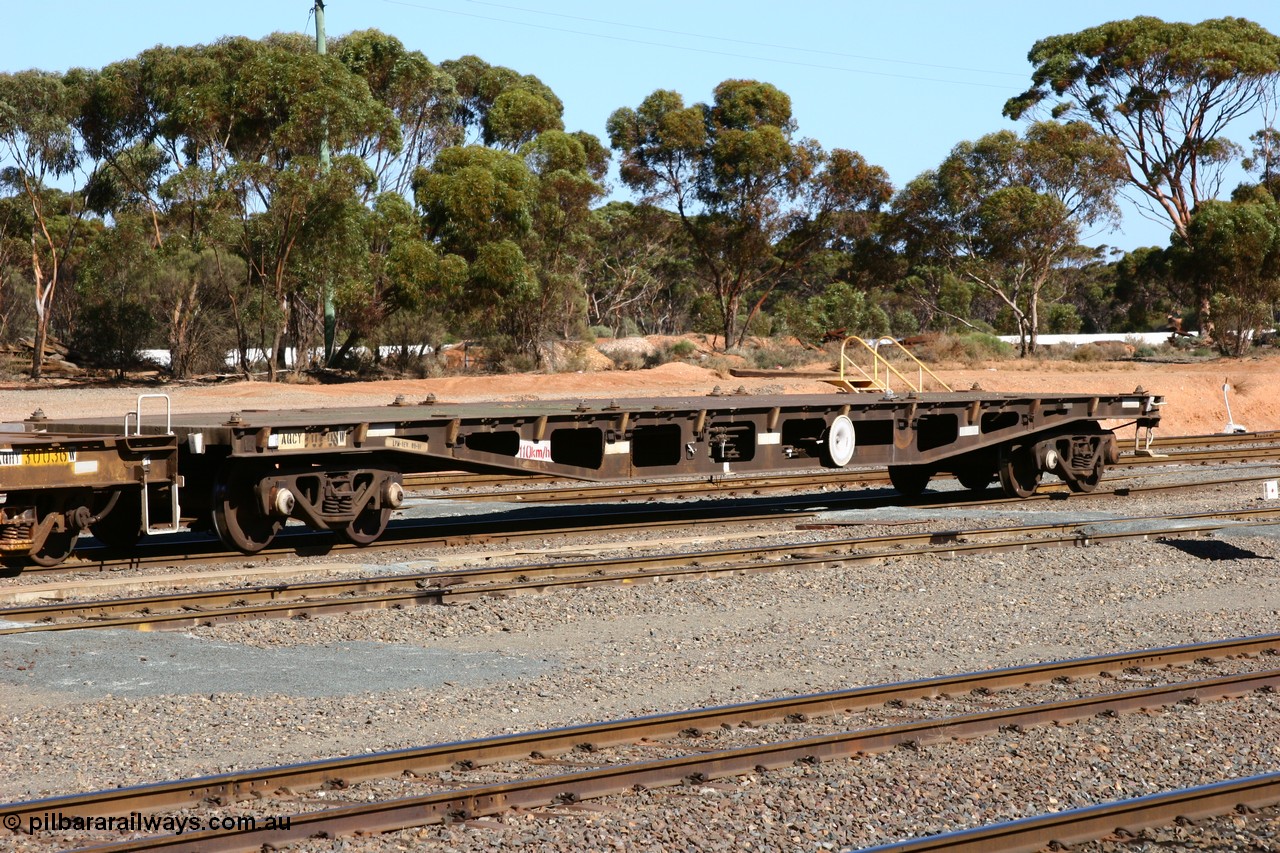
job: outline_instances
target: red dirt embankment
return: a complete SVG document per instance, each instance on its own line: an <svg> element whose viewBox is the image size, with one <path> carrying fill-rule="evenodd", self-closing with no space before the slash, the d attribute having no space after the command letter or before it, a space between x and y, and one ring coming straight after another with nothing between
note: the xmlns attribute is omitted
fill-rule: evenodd
<svg viewBox="0 0 1280 853"><path fill-rule="evenodd" d="M414 403L433 393L441 401L470 401L496 399L612 398L706 394L718 385L727 392L742 387L754 393L834 393L834 388L821 382L786 377L742 378L686 363L676 362L645 370L541 374L479 375L334 384L272 384L240 381L206 385L170 385L159 388L45 387L0 391L0 421L18 421L39 407L52 417L119 416L134 408L137 393L159 391L169 394L175 411L234 411L356 405L386 405L401 394ZM983 390L1038 393L1128 393L1139 386L1166 398L1162 434L1195 434L1221 432L1228 419L1221 386L1229 382L1233 420L1253 430L1280 429L1280 396L1275 392L1280 376L1280 357L1267 355L1249 359L1189 364L1159 364L1136 362L1075 363L1037 361L997 361L986 366L937 369L937 374L955 390L965 390L978 383Z"/></svg>

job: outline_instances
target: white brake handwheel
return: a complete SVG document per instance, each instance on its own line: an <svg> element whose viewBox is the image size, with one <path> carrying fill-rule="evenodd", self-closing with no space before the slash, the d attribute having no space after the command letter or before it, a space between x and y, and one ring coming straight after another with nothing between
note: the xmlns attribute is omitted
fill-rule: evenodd
<svg viewBox="0 0 1280 853"><path fill-rule="evenodd" d="M856 446L854 425L847 415L839 415L832 422L827 431L825 444L827 460L829 464L835 467L843 467L849 463L853 456Z"/></svg>

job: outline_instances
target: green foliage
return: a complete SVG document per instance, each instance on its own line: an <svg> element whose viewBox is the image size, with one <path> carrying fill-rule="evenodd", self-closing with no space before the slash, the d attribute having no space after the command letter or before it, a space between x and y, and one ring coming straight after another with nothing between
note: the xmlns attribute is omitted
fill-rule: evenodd
<svg viewBox="0 0 1280 853"><path fill-rule="evenodd" d="M982 332L962 332L960 333L943 333L930 338L914 347L913 352L921 360L934 363L947 362L957 362L973 366L979 365L986 361L1011 358L1015 353L1015 349L994 335Z"/></svg>
<svg viewBox="0 0 1280 853"><path fill-rule="evenodd" d="M809 342L836 328L865 336L998 327L1021 334L1029 351L1039 332L1160 327L1166 314L1185 308L1224 325L1216 344L1238 355L1277 304L1277 133L1256 132L1247 166L1260 177L1224 203L1206 202L1201 192L1238 153L1223 128L1272 93L1280 72L1280 42L1252 22L1228 18L1188 26L1139 17L1036 43L1032 89L1005 105L1011 116L1057 101L1062 118L965 142L893 197L887 174L855 153L802 138L789 95L765 81L725 79L702 104L662 89L608 117L609 143L563 126L563 103L540 79L469 56L435 65L394 37L371 29L333 39L326 57L301 33L154 49L98 69L0 75L0 338L47 331L67 337L97 363L119 367L143 344L169 346L174 376L220 368L225 349L235 350L246 373L254 351L265 350L273 374L284 348L318 352L325 292L335 293L343 363L380 371L378 343L393 344L399 370L441 370L431 350L450 337L484 341L491 365L532 366L591 328L624 335L702 330L750 359L787 359L740 348L746 335L794 334ZM1138 251L1114 264L1079 245L1079 236L1115 221L1115 188L1127 179L1182 230L1170 249ZM618 152L621 181L641 199L602 205L611 150ZM981 347L965 338L948 345L962 358L977 358ZM327 167L318 154L324 138L333 152Z"/></svg>
<svg viewBox="0 0 1280 853"><path fill-rule="evenodd" d="M1041 330L1049 334L1075 334L1079 333L1082 321L1074 306L1065 304L1054 304L1047 306L1040 316Z"/></svg>
<svg viewBox="0 0 1280 853"><path fill-rule="evenodd" d="M479 129L483 144L514 151L546 130L563 130L563 104L553 91L533 75L521 75L509 68L492 66L474 55L441 63L441 69L453 77L459 99L454 118L463 127Z"/></svg>
<svg viewBox="0 0 1280 853"><path fill-rule="evenodd" d="M145 231L138 222L124 218L115 229L102 231L87 251L78 282L79 303L76 326L68 346L86 366L114 369L121 378L126 368L135 366L155 327L152 311L157 259L146 240Z"/></svg>
<svg viewBox="0 0 1280 853"><path fill-rule="evenodd" d="M85 366L111 369L122 379L126 369L137 366L141 360L141 353L155 327L152 315L148 307L133 300L121 302L108 299L82 300L79 310L79 322L76 333L68 344L75 358Z"/></svg>
<svg viewBox="0 0 1280 853"><path fill-rule="evenodd" d="M637 107L616 110L606 124L612 147L623 155L619 170L624 184L644 195L647 203L672 206L694 251L695 265L703 297L694 305L694 320L705 323L715 310L725 347L742 338L772 292L790 275L797 274L831 242L865 229L865 220L891 197L887 174L851 151L825 152L811 140L796 140L790 97L770 84L749 80L726 80L716 87L712 103L686 107L679 93L658 89Z"/></svg>
<svg viewBox="0 0 1280 853"><path fill-rule="evenodd" d="M1218 344L1224 353L1238 357L1246 351L1256 330L1272 325L1280 295L1280 206L1268 199L1259 202L1206 202L1197 210L1188 227L1189 243L1175 243L1170 253L1172 265L1197 285L1200 292L1209 295L1211 311L1222 320L1224 332Z"/></svg>
<svg viewBox="0 0 1280 853"><path fill-rule="evenodd" d="M365 81L373 97L394 115L400 130L399 138L368 137L353 149L368 161L377 178L379 191L408 195L414 170L430 163L443 148L462 144L465 129L453 123L453 117L461 105L456 83L451 75L431 63L419 51L409 51L394 37L372 29L347 34L329 45L329 49L352 73Z"/></svg>
<svg viewBox="0 0 1280 853"><path fill-rule="evenodd" d="M974 297L985 296L984 317L1006 332L1019 334L1023 355L1034 350L1042 324L1038 313L1047 295L1061 288L1069 262L1077 256L1079 234L1085 226L1115 219L1114 197L1122 179L1124 164L1114 144L1082 123L1040 122L1030 127L1022 140L1007 130L959 144L935 171L928 172L909 184L896 198L885 236L900 247L912 268L902 285L933 314L972 325Z"/></svg>
<svg viewBox="0 0 1280 853"><path fill-rule="evenodd" d="M1153 17L1138 17L1095 26L1077 33L1046 38L1035 43L1027 57L1034 67L1031 88L1006 102L1004 114L1015 119L1052 102L1053 116L1073 116L1088 122L1125 149L1129 164L1128 182L1152 200L1183 238L1193 210L1206 196L1206 188L1216 187L1223 168L1231 162L1237 148L1222 135L1230 123L1270 100L1280 69L1280 39L1249 20L1225 17L1196 24L1168 23Z"/></svg>
<svg viewBox="0 0 1280 853"><path fill-rule="evenodd" d="M672 344L670 348L671 356L683 359L692 356L696 353L696 347L690 340L681 340Z"/></svg>

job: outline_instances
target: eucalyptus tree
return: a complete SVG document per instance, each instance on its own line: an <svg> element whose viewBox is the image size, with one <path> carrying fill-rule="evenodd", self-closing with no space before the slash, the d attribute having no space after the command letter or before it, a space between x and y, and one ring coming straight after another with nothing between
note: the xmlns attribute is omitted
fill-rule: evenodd
<svg viewBox="0 0 1280 853"><path fill-rule="evenodd" d="M1280 297L1280 206L1267 195L1251 201L1205 201L1196 209L1189 224L1187 241L1173 239L1169 252L1174 269L1204 292L1208 292L1215 314L1227 331L1217 343L1223 353L1239 357L1251 344L1253 331L1273 326Z"/></svg>
<svg viewBox="0 0 1280 853"><path fill-rule="evenodd" d="M423 216L426 239L438 253L439 263L432 265L444 279L440 286L456 287L460 270L465 283L455 297L460 304L454 316L495 344L495 350L511 349L536 356L540 339L553 330L562 335L576 332L585 313L583 279L590 206L604 192L599 180L607 167L607 152L591 135L550 130L538 134L517 153L474 145L443 150L429 169L420 169L415 180L415 197Z"/></svg>
<svg viewBox="0 0 1280 853"><path fill-rule="evenodd" d="M513 153L473 145L442 150L429 169L420 168L415 177L415 199L423 215L427 239L442 255L441 273L450 274L465 268L460 312L474 328L510 329L509 311L517 305L534 301L538 295L538 278L521 248L521 243L533 227L537 188L535 178L521 158Z"/></svg>
<svg viewBox="0 0 1280 853"><path fill-rule="evenodd" d="M19 195L0 195L0 342L11 341L15 328L21 328L28 320L28 314L34 317L34 307L25 298L25 277L29 267L30 241L30 206L26 199Z"/></svg>
<svg viewBox="0 0 1280 853"><path fill-rule="evenodd" d="M439 244L423 239L421 220L411 203L398 193L386 192L376 198L366 222L371 272L368 293L339 291L340 306L362 316L367 338L398 346L402 366L428 349L438 350L448 329L459 324L459 309L466 286L467 263L460 255L442 253Z"/></svg>
<svg viewBox="0 0 1280 853"><path fill-rule="evenodd" d="M798 139L789 96L770 84L747 80L728 80L716 87L712 103L687 106L678 92L657 90L636 107L616 110L607 122L611 146L622 154L621 177L625 184L642 195L646 203L669 206L677 214L694 251L699 280L718 311L725 348L742 339L749 324L778 285L857 220L872 215L892 196L887 174L856 153L838 149L827 154L814 140Z"/></svg>
<svg viewBox="0 0 1280 853"><path fill-rule="evenodd" d="M349 269L321 269L326 264L342 266L353 252L347 241L362 233L358 226L338 227L337 209L354 213L347 200L365 197L376 179L362 155L375 150L393 158L400 150L399 126L392 110L375 99L365 79L355 74L336 55L318 56L303 36L278 34L259 41L238 37L192 47L156 47L90 76L91 97L79 123L91 150L101 157L104 189L95 196L105 208L149 210L157 251L177 238L173 253L217 251L238 254L246 264L222 266L244 270L244 280L232 285L225 276L192 275L178 283L169 337L171 348L184 347L181 319L198 310L202 300L201 283L221 282L235 329L241 369L249 374L251 350L265 351L273 377L287 329L306 339L310 331L311 302L320 299L310 282L350 274ZM324 174L317 155L326 134L337 154L331 174Z"/></svg>
<svg viewBox="0 0 1280 853"><path fill-rule="evenodd" d="M351 152L366 160L377 179L377 193L394 192L411 199L413 173L420 166L428 165L443 148L463 144L465 128L454 120L462 104L457 83L450 74L431 62L421 52L407 50L399 39L376 30L351 32L333 41L329 48L351 72L365 81L375 99L391 111L399 128L398 138L380 134L356 138Z"/></svg>
<svg viewBox="0 0 1280 853"><path fill-rule="evenodd" d="M1007 130L957 145L940 166L913 181L895 198L893 221L887 230L916 268L926 270L942 267L972 283L1005 309L1014 320L1023 356L1035 350L1043 292L1059 266L1069 260L1084 227L1115 221L1118 213L1113 200L1124 170L1116 147L1082 123L1041 122L1028 129L1024 139ZM947 277L934 274L916 279L944 283Z"/></svg>
<svg viewBox="0 0 1280 853"><path fill-rule="evenodd" d="M688 256L679 221L675 214L657 207L621 201L613 201L592 211L589 225L592 237L589 247L591 268L587 281L588 317L592 325L607 325L617 334L629 323L647 334L672 334L685 328L682 324L687 312L688 294L681 292Z"/></svg>
<svg viewBox="0 0 1280 853"><path fill-rule="evenodd" d="M550 88L535 76L521 74L507 67L491 65L473 54L440 63L440 68L454 79L459 100L455 110L455 121L461 126L477 134L476 142L513 152L545 130L563 130L563 104Z"/></svg>
<svg viewBox="0 0 1280 853"><path fill-rule="evenodd" d="M149 243L146 223L137 214L123 214L115 218L113 227L100 230L87 248L77 284L78 305L69 346L87 365L114 369L118 378L123 378L125 370L138 362L143 348L149 345L155 322L152 310L159 260Z"/></svg>
<svg viewBox="0 0 1280 853"><path fill-rule="evenodd" d="M83 187L80 171L86 157L73 124L83 101L83 90L74 76L33 70L0 75L0 165L0 182L25 199L30 216L23 227L29 239L29 273L33 288L35 319L31 376L41 379L44 355L54 303L64 276L68 253L83 242L80 226L87 212L78 190ZM66 184L72 184L73 192L66 192ZM63 188L50 185L61 181Z"/></svg>
<svg viewBox="0 0 1280 853"><path fill-rule="evenodd" d="M1119 142L1128 166L1127 181L1164 214L1177 234L1186 240L1191 213L1200 201L1217 196L1225 169L1240 149L1223 135L1232 122L1273 101L1280 72L1280 39L1256 23L1240 18L1209 19L1198 24L1170 23L1149 16L1101 24L1077 33L1046 38L1035 43L1027 57L1034 67L1032 88L1005 103L1004 113L1015 120L1052 101L1053 116L1083 120Z"/></svg>
<svg viewBox="0 0 1280 853"><path fill-rule="evenodd" d="M604 195L603 180L607 171L609 154L596 137L584 132L572 133L547 129L523 145L519 152L536 183L532 228L525 241L524 251L533 262L539 281L539 298L526 315L523 325L525 336L532 340L542 339L553 333L564 339L580 337L585 331L586 305L586 283L591 244L590 217L591 206Z"/></svg>
<svg viewBox="0 0 1280 853"><path fill-rule="evenodd" d="M1226 167L1240 156L1242 148L1225 136L1229 124L1274 102L1276 82L1280 79L1280 39L1253 21L1230 17L1204 21L1198 24L1170 23L1154 17L1138 17L1039 40L1027 56L1034 67L1031 88L1006 102L1003 114L1016 119L1048 106L1054 116L1083 120L1117 142L1126 157L1127 181L1153 214L1166 219L1179 239L1190 240L1189 222L1198 204L1218 196ZM1203 334L1212 336L1210 295L1203 291L1197 296Z"/></svg>

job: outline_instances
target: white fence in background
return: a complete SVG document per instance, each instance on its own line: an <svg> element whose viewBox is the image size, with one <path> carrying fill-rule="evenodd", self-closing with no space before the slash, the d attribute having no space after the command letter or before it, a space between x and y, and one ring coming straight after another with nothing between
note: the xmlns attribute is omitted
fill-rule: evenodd
<svg viewBox="0 0 1280 853"><path fill-rule="evenodd" d="M166 349L144 349L139 351L143 358L163 366L168 366L170 362L170 352ZM291 369L297 361L297 348L285 348L285 366ZM403 348L399 346L383 346L379 348L381 357L386 358L400 354ZM420 356L434 352L431 347L416 345L407 348L411 355ZM249 350L250 363L261 363L266 361L266 351L256 350ZM234 369L238 368L238 355L229 351L224 362L228 368ZM313 360L319 361L322 355L318 350L310 355ZM354 351L367 354L369 349L357 346ZM448 349L456 345L445 345L442 349Z"/></svg>
<svg viewBox="0 0 1280 853"><path fill-rule="evenodd" d="M1106 341L1137 342L1154 345L1166 342L1170 336L1169 331L1138 333L1134 332L1122 333L1079 334L1041 334L1037 336L1037 345L1051 345L1063 343L1069 343L1077 345ZM1019 341L1018 335L1000 335L999 340L1016 345ZM1191 332L1192 337L1198 336L1196 332Z"/></svg>

